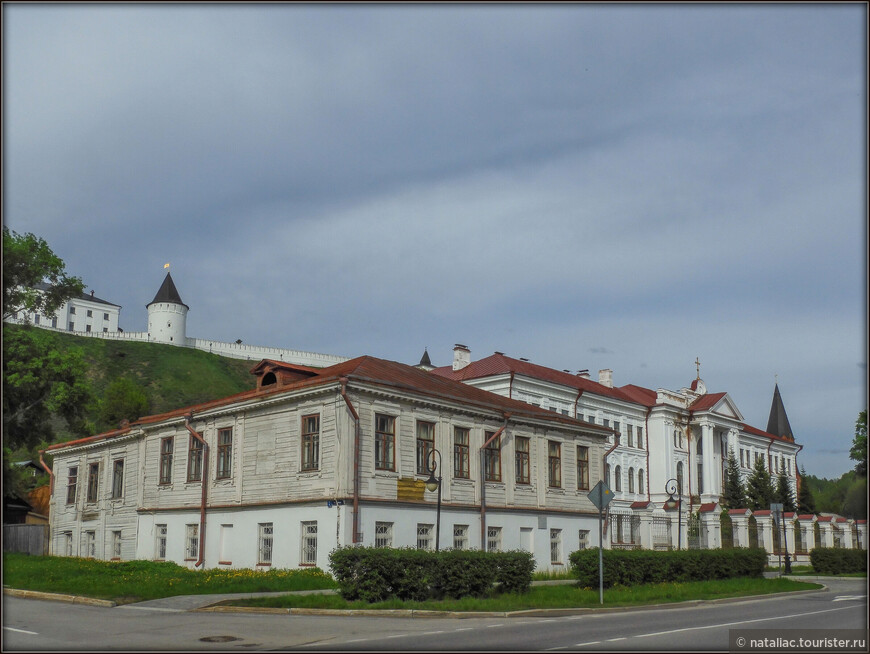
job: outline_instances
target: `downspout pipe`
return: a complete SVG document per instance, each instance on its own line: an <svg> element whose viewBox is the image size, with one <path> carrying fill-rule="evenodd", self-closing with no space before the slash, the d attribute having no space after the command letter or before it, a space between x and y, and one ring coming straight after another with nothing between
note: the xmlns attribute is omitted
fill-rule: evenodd
<svg viewBox="0 0 870 654"><path fill-rule="evenodd" d="M504 413L504 425L496 431L491 437L484 442L480 449L481 475L481 505L480 509L481 519L481 550L486 550L486 518L485 489L486 485L485 464L485 455L484 450L488 445L499 437L504 431L512 414L510 413Z"/></svg>
<svg viewBox="0 0 870 654"><path fill-rule="evenodd" d="M48 515L49 527L49 548L48 552L49 554L53 553L52 536L52 526L53 512L51 510L51 501L54 496L54 475L52 470L46 463L43 458L44 450L39 450L39 461L44 470L49 474L50 482L50 491Z"/></svg>
<svg viewBox="0 0 870 654"><path fill-rule="evenodd" d="M604 453L602 460L601 479L604 479L606 484L606 475L607 457L619 446L619 433L614 432L614 444ZM605 535L607 532L607 525L608 523L605 516L603 531ZM609 512L609 503L605 513Z"/></svg>
<svg viewBox="0 0 870 654"><path fill-rule="evenodd" d="M44 450L39 450L39 461L45 471L49 474L50 480L50 492L53 496L54 488L54 477L52 469L47 465L43 458Z"/></svg>
<svg viewBox="0 0 870 654"><path fill-rule="evenodd" d="M360 420L359 415L350 400L347 394L347 389L348 377L340 377L340 393L353 417L354 421L354 446L353 469L353 494L352 543L356 544L358 542L359 526L359 479L360 457Z"/></svg>
<svg viewBox="0 0 870 654"><path fill-rule="evenodd" d="M577 411L579 400L583 393L583 389L578 389L578 393L574 404L574 418L577 419Z"/></svg>
<svg viewBox="0 0 870 654"><path fill-rule="evenodd" d="M205 553L206 529L206 513L207 497L209 474L209 446L205 439L190 426L190 422L193 418L193 412L184 416L185 426L192 436L203 445L203 466L201 478L202 492L201 496L200 517L199 540L199 558L194 567L202 567L204 563Z"/></svg>

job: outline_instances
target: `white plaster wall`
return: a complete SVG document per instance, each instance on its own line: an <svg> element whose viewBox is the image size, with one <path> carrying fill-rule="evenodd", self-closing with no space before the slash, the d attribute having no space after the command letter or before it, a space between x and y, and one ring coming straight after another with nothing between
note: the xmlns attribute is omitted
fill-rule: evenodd
<svg viewBox="0 0 870 654"><path fill-rule="evenodd" d="M186 320L188 309L183 305L167 302L158 302L148 305L148 333L151 340L163 343L185 345L187 341L186 334Z"/></svg>

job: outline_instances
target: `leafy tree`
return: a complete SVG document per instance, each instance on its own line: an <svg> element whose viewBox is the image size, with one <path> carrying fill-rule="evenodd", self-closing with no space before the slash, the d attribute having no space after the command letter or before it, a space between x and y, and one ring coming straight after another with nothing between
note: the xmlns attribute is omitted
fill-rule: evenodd
<svg viewBox="0 0 870 654"><path fill-rule="evenodd" d="M113 381L108 385L100 402L100 420L102 429L113 429L118 427L121 420L125 419L133 421L148 413L151 404L147 391L134 381L126 377L122 377Z"/></svg>
<svg viewBox="0 0 870 654"><path fill-rule="evenodd" d="M763 457L757 458L752 472L747 480L746 489L746 498L748 507L752 510L759 510L768 509L773 500L774 493L771 484L771 477L766 468Z"/></svg>
<svg viewBox="0 0 870 654"><path fill-rule="evenodd" d="M850 458L856 461L855 472L862 477L867 477L867 411L866 409L860 413L856 425L855 435L850 453Z"/></svg>
<svg viewBox="0 0 870 654"><path fill-rule="evenodd" d="M803 514L813 514L817 511L814 497L810 487L810 482L808 476L802 467L800 475L801 476L798 495L798 511Z"/></svg>
<svg viewBox="0 0 870 654"><path fill-rule="evenodd" d="M729 449L726 466L723 493L723 506L728 509L744 508L745 504L745 491L741 479L739 466L732 448Z"/></svg>
<svg viewBox="0 0 870 654"><path fill-rule="evenodd" d="M29 233L20 235L4 226L3 231L3 320L13 317L20 311L34 312L49 316L54 315L56 311L67 299L80 295L84 288L81 278L67 276L64 262L54 253L43 239ZM45 282L49 283L49 288L44 291L37 290L37 285Z"/></svg>
<svg viewBox="0 0 870 654"><path fill-rule="evenodd" d="M783 505L783 512L794 512L796 509L794 498L788 478L783 470L778 474L774 496L774 501Z"/></svg>
<svg viewBox="0 0 870 654"><path fill-rule="evenodd" d="M867 481L866 477L858 477L849 488L846 494L841 513L845 516L855 519L867 519Z"/></svg>

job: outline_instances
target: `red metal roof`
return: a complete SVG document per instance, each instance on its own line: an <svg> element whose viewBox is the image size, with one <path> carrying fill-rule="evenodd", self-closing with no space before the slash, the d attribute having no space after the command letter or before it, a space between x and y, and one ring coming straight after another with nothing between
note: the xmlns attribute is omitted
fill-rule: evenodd
<svg viewBox="0 0 870 654"><path fill-rule="evenodd" d="M630 508L635 509L641 509L646 508L650 505L650 501L636 501L636 502L631 503Z"/></svg>
<svg viewBox="0 0 870 654"><path fill-rule="evenodd" d="M797 516L799 520L810 520L814 518L814 514L801 514Z"/></svg>
<svg viewBox="0 0 870 654"><path fill-rule="evenodd" d="M770 510L755 510L757 511L753 511L753 514L757 516L761 516L763 517L768 516L772 513L771 512Z"/></svg>
<svg viewBox="0 0 870 654"><path fill-rule="evenodd" d="M832 521L833 516L819 516L817 520L819 522L828 522Z"/></svg>
<svg viewBox="0 0 870 654"><path fill-rule="evenodd" d="M784 442L793 443L793 441L780 436L763 431L759 429L746 424L741 424L741 429L746 432L752 434L762 436L770 439Z"/></svg>
<svg viewBox="0 0 870 654"><path fill-rule="evenodd" d="M655 406L658 395L656 391L635 385L630 384L618 388L620 391L633 402L640 404L649 408Z"/></svg>
<svg viewBox="0 0 870 654"><path fill-rule="evenodd" d="M719 402L727 393L723 392L718 393L706 394L699 397L690 405L689 409L694 412L709 410Z"/></svg>
<svg viewBox="0 0 870 654"><path fill-rule="evenodd" d="M713 512L716 508L717 504L715 503L705 503L700 505L698 511L701 512Z"/></svg>

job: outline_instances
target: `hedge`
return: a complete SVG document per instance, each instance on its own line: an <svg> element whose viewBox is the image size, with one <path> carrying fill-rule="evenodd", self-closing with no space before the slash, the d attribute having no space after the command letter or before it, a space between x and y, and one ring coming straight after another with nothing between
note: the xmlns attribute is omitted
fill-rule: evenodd
<svg viewBox="0 0 870 654"><path fill-rule="evenodd" d="M760 548L731 548L727 549L659 551L647 550L603 550L604 586L611 587L615 585L628 586L656 583L722 579L740 577L762 577L767 560L766 552ZM569 557L572 571L578 580L578 585L582 587L599 587L599 549L586 549L573 552Z"/></svg>
<svg viewBox="0 0 870 654"><path fill-rule="evenodd" d="M530 586L535 563L531 553L518 551L500 552L488 552L473 550L447 550L435 552L410 548L386 548L347 546L334 549L329 556L332 574L339 586L339 593L349 601L360 600L372 603L392 598L421 601L434 597L462 598L467 596L480 597L488 595L497 582L503 592L525 592Z"/></svg>
<svg viewBox="0 0 870 654"><path fill-rule="evenodd" d="M810 551L810 561L814 571L820 574L838 574L862 572L867 572L867 551L858 549L823 548L815 548Z"/></svg>

